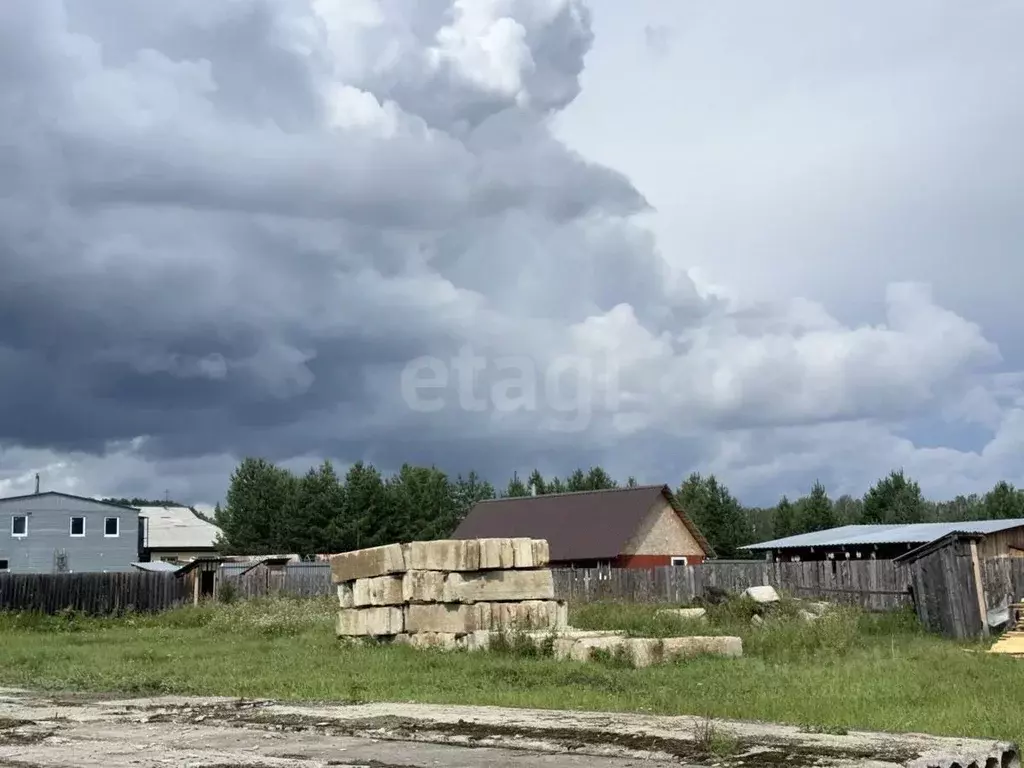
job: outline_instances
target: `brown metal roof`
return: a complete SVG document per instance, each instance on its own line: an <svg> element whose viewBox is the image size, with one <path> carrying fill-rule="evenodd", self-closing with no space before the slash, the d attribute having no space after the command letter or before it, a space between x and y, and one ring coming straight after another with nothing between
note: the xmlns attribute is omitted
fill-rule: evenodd
<svg viewBox="0 0 1024 768"><path fill-rule="evenodd" d="M611 559L621 554L659 497L667 498L693 536L710 557L714 553L709 543L681 508L667 485L650 485L630 488L506 498L477 502L451 537L457 539L521 537L548 540L552 561Z"/></svg>

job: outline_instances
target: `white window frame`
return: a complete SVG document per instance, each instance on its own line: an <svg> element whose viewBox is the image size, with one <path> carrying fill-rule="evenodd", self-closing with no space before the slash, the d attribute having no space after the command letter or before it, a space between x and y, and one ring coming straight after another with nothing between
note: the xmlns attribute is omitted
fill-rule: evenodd
<svg viewBox="0 0 1024 768"><path fill-rule="evenodd" d="M28 536L28 516L24 514L19 515L12 515L11 522L11 536L15 538L24 538ZM15 533L15 520L19 519L19 518L24 520L24 533Z"/></svg>
<svg viewBox="0 0 1024 768"><path fill-rule="evenodd" d="M687 557L683 556L678 557L674 556L670 560L670 564L673 566L684 566L688 565Z"/></svg>
<svg viewBox="0 0 1024 768"><path fill-rule="evenodd" d="M104 525L103 530L105 538L115 538L119 537L120 533L120 517L105 517L104 520ZM111 520L116 521L116 532L112 534L107 532L107 523Z"/></svg>
<svg viewBox="0 0 1024 768"><path fill-rule="evenodd" d="M69 534L71 537L78 538L85 537L86 533L86 520L85 516L71 516L69 522ZM77 534L73 531L74 521L79 518L82 522L82 532Z"/></svg>

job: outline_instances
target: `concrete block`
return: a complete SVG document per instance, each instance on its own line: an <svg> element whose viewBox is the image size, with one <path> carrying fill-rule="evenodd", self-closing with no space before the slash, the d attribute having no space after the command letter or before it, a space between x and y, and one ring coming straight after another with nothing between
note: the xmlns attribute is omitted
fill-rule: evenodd
<svg viewBox="0 0 1024 768"><path fill-rule="evenodd" d="M343 553L334 555L330 558L332 582L336 584L363 578L369 578L386 575L404 573L407 569L404 545L392 544L383 546Z"/></svg>
<svg viewBox="0 0 1024 768"><path fill-rule="evenodd" d="M450 572L467 572L480 570L480 540L443 540L416 542L410 543L407 563L409 570L443 571Z"/></svg>
<svg viewBox="0 0 1024 768"><path fill-rule="evenodd" d="M682 658L689 658L706 654L729 657L742 657L742 640L738 637L716 636L707 637L683 637L656 639L637 639L633 646L634 663L638 666L648 666L655 663L666 662Z"/></svg>
<svg viewBox="0 0 1024 768"><path fill-rule="evenodd" d="M595 651L603 651L614 655L623 654L635 667L644 667L681 658L686 658L704 654L737 657L742 655L742 640L735 637L628 638L608 634L589 637L576 637L568 635L557 638L553 644L556 658L584 661L591 660Z"/></svg>
<svg viewBox="0 0 1024 768"><path fill-rule="evenodd" d="M480 572L471 574L451 573L446 577L443 593L443 601L450 603L470 603L500 601L553 600L555 595L553 576L549 569L538 570L504 570Z"/></svg>
<svg viewBox="0 0 1024 768"><path fill-rule="evenodd" d="M568 628L569 624L569 614L568 603L565 601L556 601L555 610L555 628L560 629Z"/></svg>
<svg viewBox="0 0 1024 768"><path fill-rule="evenodd" d="M400 634L405 631L404 609L400 607L390 606L344 609L340 611L337 623L337 635L342 636L387 636Z"/></svg>
<svg viewBox="0 0 1024 768"><path fill-rule="evenodd" d="M353 607L401 605L405 602L403 595L403 576L382 576L380 577L358 579L352 583L353 601Z"/></svg>
<svg viewBox="0 0 1024 768"><path fill-rule="evenodd" d="M655 613L659 615L664 615L688 621L701 620L706 619L707 615L706 609L702 608L683 608L681 609L660 609Z"/></svg>
<svg viewBox="0 0 1024 768"><path fill-rule="evenodd" d="M564 660L589 661L594 650L603 650L613 654L622 644L625 638L615 635L598 635L590 637L579 637L567 636L557 638L554 643L554 653L556 658Z"/></svg>
<svg viewBox="0 0 1024 768"><path fill-rule="evenodd" d="M604 637L622 636L624 633L616 631L593 631L565 628L529 631L523 634L538 647L551 641L555 643L569 641L569 645L577 639ZM467 650L474 651L488 650L494 637L497 635L498 631L478 631L466 634L463 639L464 646Z"/></svg>
<svg viewBox="0 0 1024 768"><path fill-rule="evenodd" d="M421 632L417 633L404 633L395 637L394 642L400 644L408 645L415 648L424 649L455 650L466 647L464 636L452 633Z"/></svg>
<svg viewBox="0 0 1024 768"><path fill-rule="evenodd" d="M534 630L557 629L565 626L566 605L557 601L534 600L517 602L488 602L469 604L441 603L408 605L406 609L406 632L434 632L464 634L481 631L512 629L524 631Z"/></svg>
<svg viewBox="0 0 1024 768"><path fill-rule="evenodd" d="M778 602L780 598L776 590L770 586L767 585L763 586L754 586L750 587L744 591L743 595L748 597L759 603L771 603Z"/></svg>
<svg viewBox="0 0 1024 768"><path fill-rule="evenodd" d="M413 604L406 607L406 630L411 633L427 632L461 634L490 629L491 617L490 604L454 604L436 603L434 604Z"/></svg>
<svg viewBox="0 0 1024 768"><path fill-rule="evenodd" d="M707 654L729 657L741 657L743 653L742 638L733 636L694 636L686 637L664 638L662 652L665 659L687 658Z"/></svg>
<svg viewBox="0 0 1024 768"><path fill-rule="evenodd" d="M407 603L438 603L443 602L445 585L448 574L438 571L432 571L410 570L404 574L402 582L402 593L403 601Z"/></svg>
<svg viewBox="0 0 1024 768"><path fill-rule="evenodd" d="M514 560L514 551L513 540L508 538L489 538L485 539L478 539L480 550L480 570L511 569L515 567Z"/></svg>
<svg viewBox="0 0 1024 768"><path fill-rule="evenodd" d="M533 552L533 540L528 538L512 538L513 554L513 560L515 569L529 569L537 567L534 563Z"/></svg>
<svg viewBox="0 0 1024 768"><path fill-rule="evenodd" d="M532 551L533 567L539 568L548 567L550 560L550 553L548 540L542 539L534 539L532 542Z"/></svg>
<svg viewBox="0 0 1024 768"><path fill-rule="evenodd" d="M337 590L340 606L342 608L354 608L353 582L346 582L348 583L339 584Z"/></svg>
<svg viewBox="0 0 1024 768"><path fill-rule="evenodd" d="M567 605L563 602L548 600L530 600L517 602L498 602L490 603L490 629L513 629L523 631L565 628L567 624Z"/></svg>

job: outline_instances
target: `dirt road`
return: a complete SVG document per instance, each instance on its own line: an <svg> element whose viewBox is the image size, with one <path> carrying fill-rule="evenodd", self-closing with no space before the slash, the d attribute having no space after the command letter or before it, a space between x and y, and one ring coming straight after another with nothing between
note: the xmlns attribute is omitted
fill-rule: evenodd
<svg viewBox="0 0 1024 768"><path fill-rule="evenodd" d="M383 768L625 768L643 764L776 766L873 766L877 768L974 765L980 768L1020 768L1015 745L991 742L863 733L828 735L779 726L673 717L406 704L292 705L235 699L170 697L129 699L76 695L54 696L0 688L0 766L15 768L53 768L73 765L82 768L321 768L325 766Z"/></svg>

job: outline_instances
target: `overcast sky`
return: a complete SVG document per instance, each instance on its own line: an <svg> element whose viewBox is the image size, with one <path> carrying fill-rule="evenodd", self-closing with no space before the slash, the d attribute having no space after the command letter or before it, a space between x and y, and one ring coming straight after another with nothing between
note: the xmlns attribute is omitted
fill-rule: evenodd
<svg viewBox="0 0 1024 768"><path fill-rule="evenodd" d="M300 470L325 457L344 467L362 458L389 472L406 461L480 473L502 485L514 470L559 473L600 463L614 475L676 485L690 471L715 472L748 504L804 492L819 477L833 494L858 493L891 468L904 467L933 499L988 489L1000 478L1024 485L1024 314L1019 297L1024 277L1024 58L1019 45L1024 6L1017 2L706 2L639 0L184 0L139 4L110 0L38 0L0 4L0 496L31 491L37 471L45 488L89 495L164 496L205 506L223 499L229 474L242 456L260 455Z"/></svg>

